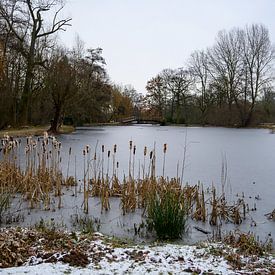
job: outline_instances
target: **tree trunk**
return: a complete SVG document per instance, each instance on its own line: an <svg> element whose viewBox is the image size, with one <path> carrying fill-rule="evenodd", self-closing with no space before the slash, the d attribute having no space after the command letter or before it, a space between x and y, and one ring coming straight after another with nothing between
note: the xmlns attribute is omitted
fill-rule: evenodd
<svg viewBox="0 0 275 275"><path fill-rule="evenodd" d="M55 134L59 132L60 125L61 111L61 106L55 106L55 112L53 120L51 122L51 126L49 130L48 131L48 132L53 133Z"/></svg>

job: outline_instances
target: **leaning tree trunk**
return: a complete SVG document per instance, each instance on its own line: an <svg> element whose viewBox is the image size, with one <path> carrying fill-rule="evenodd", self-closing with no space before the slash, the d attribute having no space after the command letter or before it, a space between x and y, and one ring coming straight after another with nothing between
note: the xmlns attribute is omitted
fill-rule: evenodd
<svg viewBox="0 0 275 275"><path fill-rule="evenodd" d="M55 134L59 132L60 122L61 115L61 111L62 107L59 105L54 107L56 108L55 109L54 118L52 119L50 129L49 128L48 132L53 133Z"/></svg>

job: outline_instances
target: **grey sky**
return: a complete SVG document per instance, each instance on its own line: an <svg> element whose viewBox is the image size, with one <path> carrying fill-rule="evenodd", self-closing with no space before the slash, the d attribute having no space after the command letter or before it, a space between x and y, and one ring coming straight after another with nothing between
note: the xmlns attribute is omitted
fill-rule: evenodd
<svg viewBox="0 0 275 275"><path fill-rule="evenodd" d="M219 30L232 28L237 26L241 27L253 23L262 23L269 28L271 39L275 43L275 0L154 0L67 0L65 13L73 18L73 26L63 33L61 39L68 46L73 45L76 32L84 42L86 47L102 47L107 64L108 73L113 81L119 84L132 84L140 92L145 93L145 86L148 79L154 76L164 68L175 68L184 66L192 51L209 47L214 43L216 34Z"/></svg>

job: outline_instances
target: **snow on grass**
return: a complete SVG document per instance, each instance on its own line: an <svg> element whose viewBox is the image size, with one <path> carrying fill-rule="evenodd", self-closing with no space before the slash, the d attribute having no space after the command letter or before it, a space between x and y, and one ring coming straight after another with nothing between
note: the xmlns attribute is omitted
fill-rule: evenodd
<svg viewBox="0 0 275 275"><path fill-rule="evenodd" d="M101 239L100 238L92 242L90 248L87 252L91 261L85 268L73 267L59 262L53 263L43 263L42 259L31 259L28 264L20 267L9 268L0 270L0 274L91 274L181 274L186 274L190 273L197 274L253 274L256 269L250 271L245 269L234 271L224 258L220 256L216 256L209 253L209 246L201 248L193 246L187 246L171 244L152 246L115 247ZM260 274L270 274L270 270L261 269L259 269ZM272 261L275 268L275 266L275 259L268 259ZM97 253L101 256L94 258ZM218 245L212 245L218 249ZM59 254L56 259L60 258Z"/></svg>
<svg viewBox="0 0 275 275"><path fill-rule="evenodd" d="M238 255L237 249L221 243L210 243L206 242L196 246L173 244L131 245L119 240L106 237L99 233L90 234L88 235L76 234L73 239L68 233L62 233L53 235L56 239L50 238L46 239L49 234L42 233L38 231L22 229L23 230L8 229L1 236L7 238L8 235L10 239L6 244L6 249L11 250L11 256L19 249L28 246L28 250L22 250L24 253L31 252L22 265L18 267L0 268L0 275L9 274L119 274L222 274L275 274L275 260L274 255L270 254L261 257ZM9 266L18 264L18 262L13 262ZM18 242L22 238L22 243ZM15 258L20 256L19 253ZM32 241L28 241L30 237Z"/></svg>
<svg viewBox="0 0 275 275"><path fill-rule="evenodd" d="M192 246L183 246L167 244L168 245L148 247L150 246L125 248L114 248L111 253L106 253L101 261L97 263L91 262L86 268L79 268L71 267L67 264L63 264L58 262L54 264L50 263L37 264L42 261L38 259L38 260L34 262L37 265L29 265L13 268L2 269L1 275L4 274L41 274L42 270L44 274L125 274L129 273L138 274L143 274L147 273L152 274L160 274L160 272L164 274L181 274L193 272L199 274L205 272L211 272L215 274L233 274L225 260L219 257L209 256L205 249L198 249ZM97 249L98 251L106 249L107 245L100 241L97 241Z"/></svg>

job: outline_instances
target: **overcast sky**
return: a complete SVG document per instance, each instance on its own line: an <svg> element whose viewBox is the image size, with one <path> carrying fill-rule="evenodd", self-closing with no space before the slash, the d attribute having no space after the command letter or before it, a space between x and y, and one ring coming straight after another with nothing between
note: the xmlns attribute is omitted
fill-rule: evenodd
<svg viewBox="0 0 275 275"><path fill-rule="evenodd" d="M103 55L106 59L108 72L111 80L119 84L132 84L140 92L145 93L146 81L165 68L172 68L183 67L194 50L205 49L213 44L218 31L224 29L228 30L234 27L241 27L253 23L261 23L268 27L272 42L275 42L275 0L68 0L65 9L65 14L73 17L72 26L61 37L63 43L69 46L73 45L77 33L84 42L86 47L103 47Z"/></svg>

